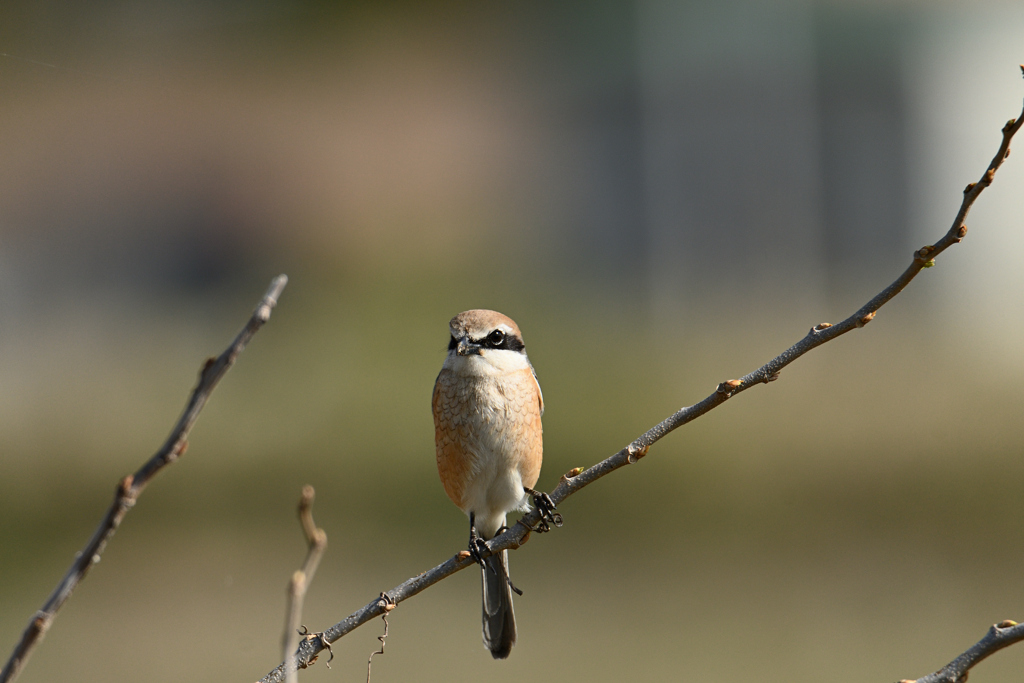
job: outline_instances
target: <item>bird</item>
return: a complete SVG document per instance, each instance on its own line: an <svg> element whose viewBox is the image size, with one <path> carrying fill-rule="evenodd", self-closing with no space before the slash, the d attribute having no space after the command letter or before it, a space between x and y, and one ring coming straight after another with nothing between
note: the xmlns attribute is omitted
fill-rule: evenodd
<svg viewBox="0 0 1024 683"><path fill-rule="evenodd" d="M543 515L537 531L549 530L548 521L560 527L562 522L549 495L533 489L540 475L543 449L542 422L545 401L535 372L527 356L520 328L511 318L492 310L477 309L461 312L449 321L451 335L446 358L435 383L432 398L437 466L442 485L449 498L468 516L470 524L469 553L481 567L483 642L495 659L506 659L518 640L511 592L523 595L509 580L507 550L489 555L486 543L505 528L506 515L513 511L529 511L529 498Z"/></svg>

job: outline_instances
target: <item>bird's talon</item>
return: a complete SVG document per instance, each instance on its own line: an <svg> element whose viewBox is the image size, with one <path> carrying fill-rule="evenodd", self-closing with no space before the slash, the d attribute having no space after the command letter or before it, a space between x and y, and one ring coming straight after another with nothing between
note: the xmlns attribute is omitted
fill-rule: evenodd
<svg viewBox="0 0 1024 683"><path fill-rule="evenodd" d="M493 573L494 570L487 565L484 560L484 554L489 553L489 549L485 541L479 537L475 537L470 540L468 551L473 560L482 567L490 568Z"/></svg>
<svg viewBox="0 0 1024 683"><path fill-rule="evenodd" d="M542 533L550 530L551 523L556 527L561 527L563 524L563 520L549 494L531 490L527 490L527 493L531 495L534 504L541 516L536 530Z"/></svg>

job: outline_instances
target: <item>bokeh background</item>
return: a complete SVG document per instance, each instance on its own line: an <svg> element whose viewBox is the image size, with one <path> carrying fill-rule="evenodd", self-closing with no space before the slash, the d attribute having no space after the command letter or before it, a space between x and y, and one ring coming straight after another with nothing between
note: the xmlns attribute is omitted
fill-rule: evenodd
<svg viewBox="0 0 1024 683"><path fill-rule="evenodd" d="M550 490L564 471L607 457L665 416L767 361L819 322L842 319L896 276L916 249L946 232L967 182L977 179L998 145L1000 126L1021 110L1024 8L1020 2L810 1L459 3L106 0L90 3L17 1L0 4L0 640L3 659L93 530L120 479L156 450L177 416L204 358L222 351L277 272L292 278L277 310L214 395L193 434L187 455L153 482L25 669L20 681L254 681L279 663L285 584L305 553L294 510L303 483L317 487L316 517L331 543L308 597L304 623L318 631L465 546L466 520L445 497L435 473L429 398L455 312L495 307L519 321L546 395L544 487ZM643 462L599 482L562 506L566 526L512 554L521 640L508 662L493 662L480 643L479 576L464 571L394 611L386 654L374 659L373 681L671 680L860 681L922 676L950 660L999 619L1024 617L1021 436L1024 322L1024 159L1012 157L969 217L970 234L864 328L802 358L769 387L756 388L660 442ZM374 623L341 641L330 670L318 663L304 681L360 681L383 624ZM981 664L972 681L1018 680L1024 657L1020 646Z"/></svg>

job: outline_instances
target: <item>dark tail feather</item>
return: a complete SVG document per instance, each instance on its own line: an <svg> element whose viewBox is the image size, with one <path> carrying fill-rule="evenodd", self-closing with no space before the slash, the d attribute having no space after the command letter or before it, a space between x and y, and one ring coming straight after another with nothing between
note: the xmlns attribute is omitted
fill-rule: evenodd
<svg viewBox="0 0 1024 683"><path fill-rule="evenodd" d="M485 558L486 567L482 569L483 616L483 641L495 659L503 659L508 657L516 641L516 626L510 584L508 578L508 565L507 550Z"/></svg>

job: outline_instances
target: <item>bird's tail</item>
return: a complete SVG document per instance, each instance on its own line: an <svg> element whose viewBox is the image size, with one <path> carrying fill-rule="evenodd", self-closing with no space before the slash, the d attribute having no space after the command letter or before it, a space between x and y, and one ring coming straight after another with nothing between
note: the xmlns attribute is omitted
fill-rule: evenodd
<svg viewBox="0 0 1024 683"><path fill-rule="evenodd" d="M482 568L483 616L483 641L495 659L503 659L508 657L516 641L517 633L510 584L508 577L508 561L507 550L487 557L484 561L486 566Z"/></svg>

